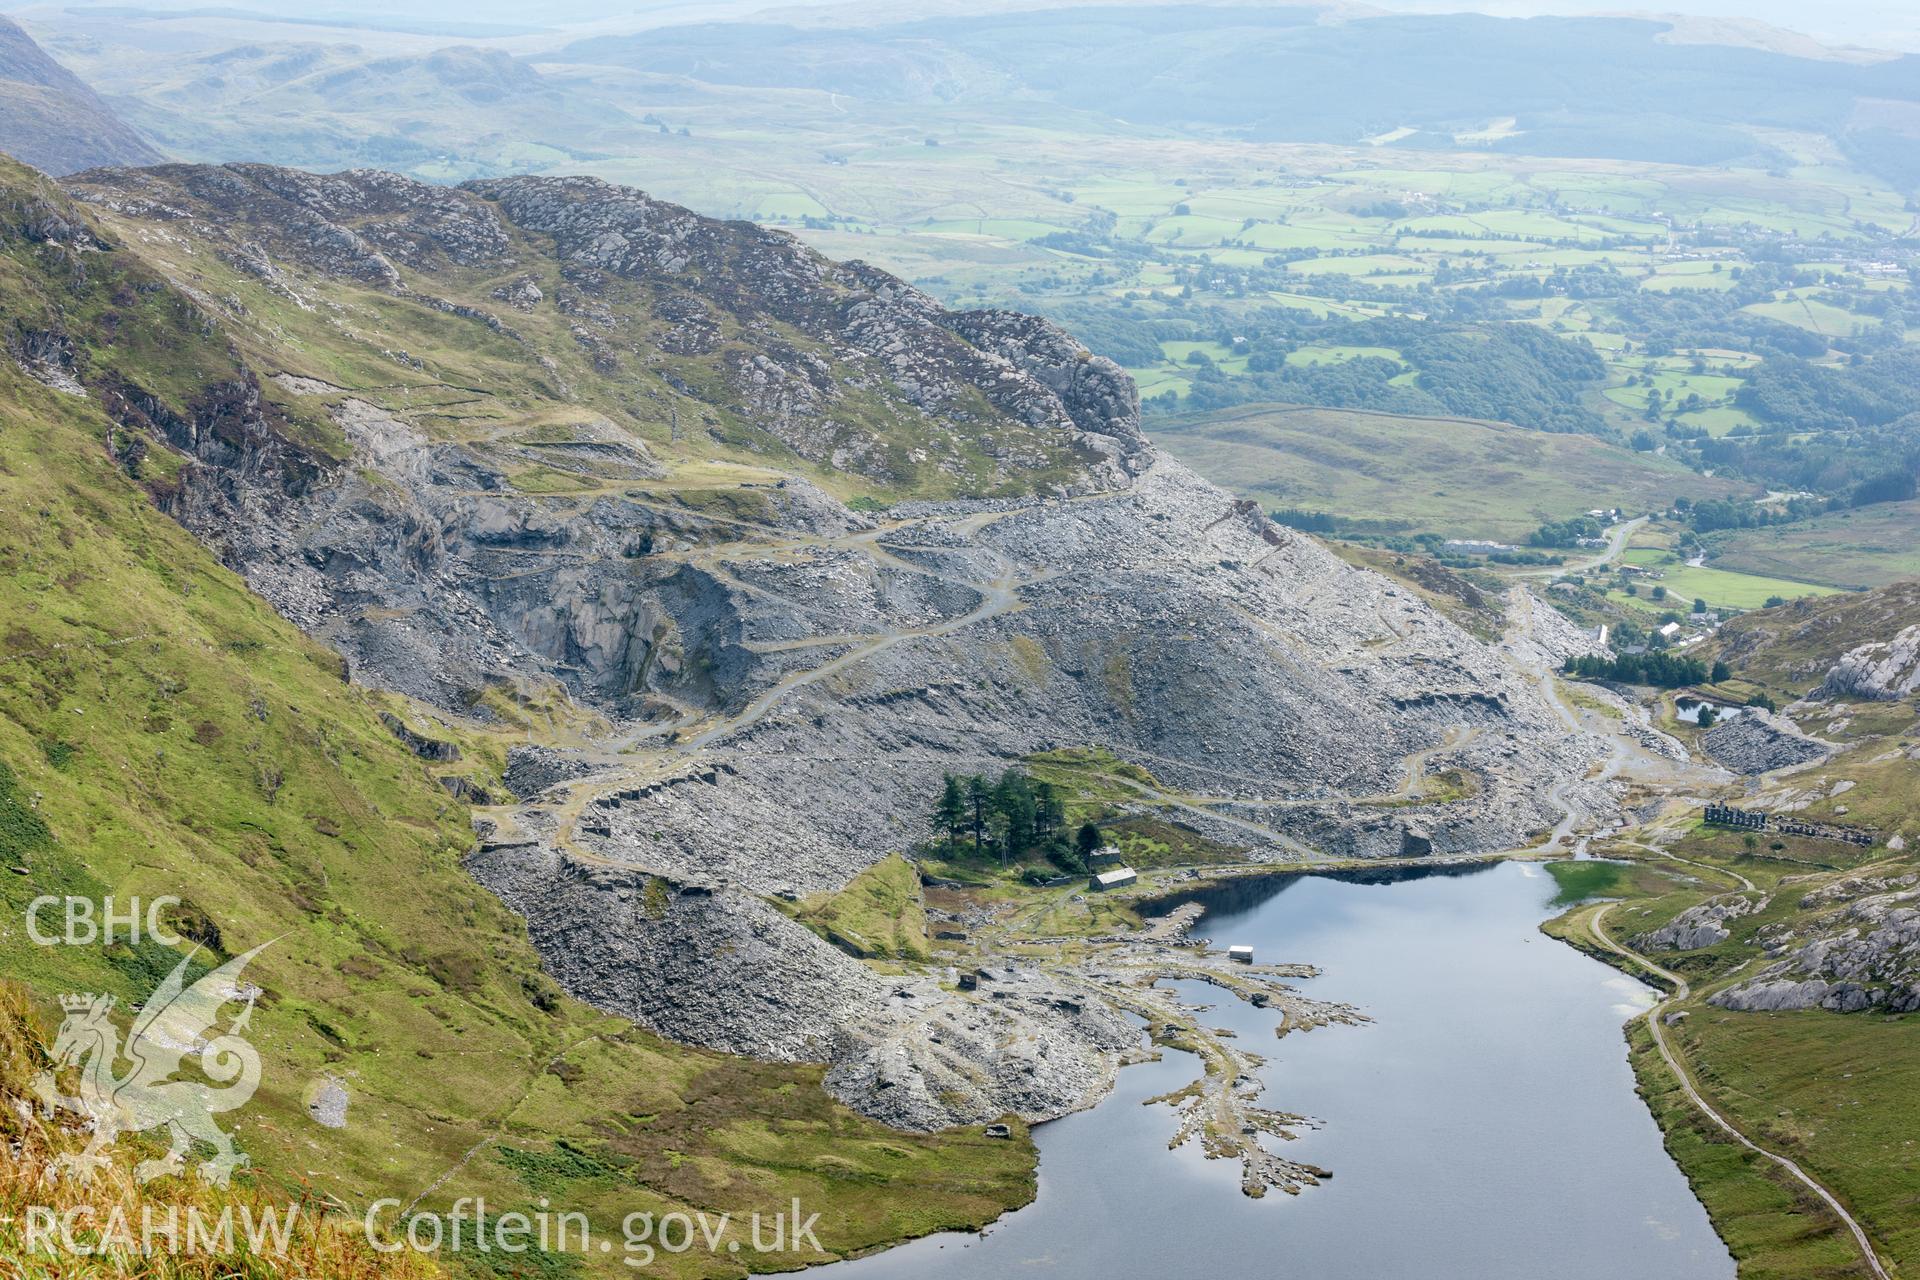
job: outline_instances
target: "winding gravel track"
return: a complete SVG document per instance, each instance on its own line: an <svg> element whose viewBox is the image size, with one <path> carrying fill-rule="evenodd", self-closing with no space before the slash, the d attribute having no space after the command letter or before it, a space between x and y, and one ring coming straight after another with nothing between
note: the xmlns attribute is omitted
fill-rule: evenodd
<svg viewBox="0 0 1920 1280"><path fill-rule="evenodd" d="M1852 1234L1872 1275L1879 1280L1892 1280L1863 1228L1834 1194L1791 1159L1762 1147L1749 1138L1699 1093L1682 1061L1667 1039L1662 1014L1672 1005L1689 997L1691 987L1684 979L1618 942L1605 932L1604 918L1613 904L1605 904L1589 916L1589 925L1596 940L1609 950L1640 965L1673 984L1673 993L1649 1009L1644 1016L1657 1048L1694 1107L1745 1148L1774 1163L1820 1198Z"/></svg>

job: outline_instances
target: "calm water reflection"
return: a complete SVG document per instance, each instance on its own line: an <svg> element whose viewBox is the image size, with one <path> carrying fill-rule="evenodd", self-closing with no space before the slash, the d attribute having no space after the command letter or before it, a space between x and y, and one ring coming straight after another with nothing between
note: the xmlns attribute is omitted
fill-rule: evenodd
<svg viewBox="0 0 1920 1280"><path fill-rule="evenodd" d="M1312 1277L1316 1280L1541 1280L1612 1280L1633 1274L1671 1280L1724 1280L1735 1270L1634 1092L1620 1024L1651 999L1646 988L1538 934L1554 882L1536 867L1507 864L1374 884L1311 876L1278 879L1213 898L1197 931L1217 944L1252 943L1260 960L1313 962L1326 972L1306 989L1360 1006L1375 1023L1273 1038L1273 1018L1200 986L1188 998L1215 1006L1204 1021L1237 1029L1246 1045L1268 1055L1266 1104L1325 1121L1284 1151L1337 1174L1323 1187L1253 1202L1238 1194L1237 1164L1166 1150L1173 1113L1140 1102L1188 1081L1196 1064L1184 1055L1122 1071L1117 1094L1094 1110L1041 1127L1039 1200L978 1236L945 1235L832 1269L849 1280L940 1277Z"/></svg>

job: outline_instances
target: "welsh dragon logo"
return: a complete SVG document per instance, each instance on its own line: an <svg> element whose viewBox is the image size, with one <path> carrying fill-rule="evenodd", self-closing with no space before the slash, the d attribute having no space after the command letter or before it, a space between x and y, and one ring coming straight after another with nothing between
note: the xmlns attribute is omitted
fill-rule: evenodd
<svg viewBox="0 0 1920 1280"><path fill-rule="evenodd" d="M212 1117L245 1106L258 1088L262 1066L257 1051L243 1038L259 989L239 983L239 974L268 943L233 958L188 987L184 979L195 952L185 957L149 998L131 1026L124 1048L111 1017L112 996L84 995L61 997L66 1016L50 1053L55 1065L33 1081L34 1092L49 1108L77 1114L89 1121L92 1136L84 1150L59 1158L58 1169L84 1182L108 1162L107 1151L121 1134L168 1129L171 1147L163 1158L139 1162L133 1171L139 1183L182 1172L194 1140L212 1146L215 1154L198 1167L202 1180L223 1187L248 1158ZM244 1005L225 1031L207 1038L223 1007L233 1001ZM68 1068L79 1068L78 1094L60 1094L55 1073ZM202 1080L172 1078L189 1056L197 1057Z"/></svg>

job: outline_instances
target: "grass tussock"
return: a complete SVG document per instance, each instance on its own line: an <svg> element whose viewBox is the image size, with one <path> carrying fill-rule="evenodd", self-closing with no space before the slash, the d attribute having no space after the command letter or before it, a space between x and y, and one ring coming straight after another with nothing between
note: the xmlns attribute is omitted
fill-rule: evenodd
<svg viewBox="0 0 1920 1280"><path fill-rule="evenodd" d="M123 1139L108 1165L83 1182L59 1169L60 1158L81 1151L88 1135L63 1114L48 1115L34 1097L33 1080L49 1065L47 1029L22 987L0 983L0 1226L0 1273L12 1280L81 1280L92 1277L140 1280L253 1280L268 1277L325 1277L329 1280L432 1280L445 1274L431 1259L411 1251L381 1253L366 1239L358 1218L337 1212L338 1207L308 1186L287 1189L243 1177L228 1188L211 1187L193 1176L160 1178L142 1187L133 1177L134 1162L157 1151ZM218 1224L224 1217L233 1223L230 1239L216 1227L201 1234L213 1247L187 1248L189 1223Z"/></svg>

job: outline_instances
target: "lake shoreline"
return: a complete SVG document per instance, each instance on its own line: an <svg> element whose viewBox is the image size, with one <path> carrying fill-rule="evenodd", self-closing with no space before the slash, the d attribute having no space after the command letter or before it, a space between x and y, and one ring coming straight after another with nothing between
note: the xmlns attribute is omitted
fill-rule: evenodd
<svg viewBox="0 0 1920 1280"><path fill-rule="evenodd" d="M1036 1200L978 1233L927 1237L843 1266L848 1277L995 1276L1015 1267L1063 1277L1122 1274L1165 1253L1169 1267L1203 1260L1231 1273L1283 1223L1302 1272L1329 1276L1395 1274L1391 1239L1508 1274L1475 1251L1556 1183L1576 1191L1573 1202L1554 1208L1574 1237L1586 1237L1596 1279L1632 1267L1678 1277L1731 1277L1732 1259L1661 1142L1661 1131L1637 1094L1620 1035L1623 1018L1652 999L1643 986L1604 976L1573 949L1536 947L1551 891L1523 857L1405 866L1236 868L1140 901L1143 913L1202 901L1217 945L1252 940L1258 960L1296 961L1316 974L1301 980L1326 997L1357 1001L1372 1023L1275 1037L1272 1014L1178 986L1219 1032L1250 1045L1267 1036L1262 1076L1299 1123L1288 1156L1331 1168L1333 1176L1298 1195L1254 1201L1233 1194L1233 1171L1189 1148L1168 1152L1169 1115L1163 1106L1123 1106L1178 1087L1193 1065L1170 1054L1121 1072L1114 1088L1096 1107L1034 1127L1040 1162ZM1515 1074L1512 1045L1540 1046L1548 1064ZM1163 1223L1153 1239L1137 1239L1136 1219ZM1565 1026L1536 1045L1534 1021ZM1503 1249L1500 1258L1539 1257L1538 1248ZM1465 1006L1448 998L1457 989L1477 992Z"/></svg>

